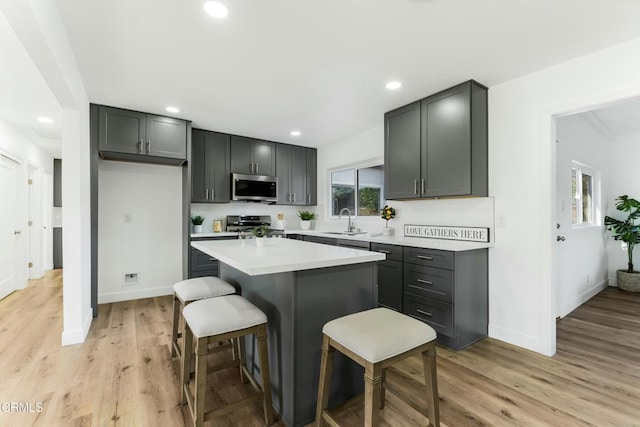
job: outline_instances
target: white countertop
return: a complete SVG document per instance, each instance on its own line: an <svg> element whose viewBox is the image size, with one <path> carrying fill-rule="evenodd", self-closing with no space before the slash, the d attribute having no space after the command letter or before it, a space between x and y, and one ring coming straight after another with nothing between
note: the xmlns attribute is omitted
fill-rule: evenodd
<svg viewBox="0 0 640 427"><path fill-rule="evenodd" d="M287 230L286 234L294 234L307 235L321 237L372 242L412 247L416 247L452 251L463 251L488 248L495 246L492 242L486 243L472 242L452 240L419 238L413 237L406 237L402 235L396 236L384 236L380 234L370 234L370 233L354 235L350 235L330 234L325 231L317 230Z"/></svg>
<svg viewBox="0 0 640 427"><path fill-rule="evenodd" d="M193 238L205 238L226 237L236 237L238 236L238 232L204 232L202 233L191 233L190 237Z"/></svg>
<svg viewBox="0 0 640 427"><path fill-rule="evenodd" d="M380 261L385 259L385 255L380 253L342 247L333 246L283 238L265 239L265 246L258 247L253 239L192 241L191 246L209 255L230 266L251 276L296 271L362 263Z"/></svg>

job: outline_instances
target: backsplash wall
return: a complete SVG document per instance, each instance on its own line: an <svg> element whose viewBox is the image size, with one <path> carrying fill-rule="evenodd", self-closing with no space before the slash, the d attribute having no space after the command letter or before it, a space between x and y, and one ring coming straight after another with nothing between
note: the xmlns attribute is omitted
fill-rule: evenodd
<svg viewBox="0 0 640 427"><path fill-rule="evenodd" d="M299 229L299 219L297 215L299 210L316 211L316 206L290 206L270 205L258 203L239 202L235 203L215 204L204 204L194 203L191 207L191 214L205 216L205 221L203 224L203 232L213 232L213 220L219 219L223 221L223 232L226 227L226 215L271 215L272 226L275 227L278 213L283 213L285 220L285 229L290 230L295 229Z"/></svg>

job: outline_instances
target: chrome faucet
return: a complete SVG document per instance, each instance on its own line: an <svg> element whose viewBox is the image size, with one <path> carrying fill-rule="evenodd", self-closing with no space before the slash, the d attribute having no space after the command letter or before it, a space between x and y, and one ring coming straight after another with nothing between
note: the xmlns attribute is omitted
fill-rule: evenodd
<svg viewBox="0 0 640 427"><path fill-rule="evenodd" d="M348 227L347 232L352 232L351 213L351 211L347 208L346 207L342 209L339 214L339 219L343 218L342 217L342 215L345 210L348 212Z"/></svg>

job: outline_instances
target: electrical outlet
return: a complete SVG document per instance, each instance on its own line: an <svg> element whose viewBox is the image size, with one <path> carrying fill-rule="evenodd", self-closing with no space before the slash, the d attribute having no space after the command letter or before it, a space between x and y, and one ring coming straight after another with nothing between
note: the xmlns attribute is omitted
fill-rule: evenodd
<svg viewBox="0 0 640 427"><path fill-rule="evenodd" d="M124 278L124 284L127 285L133 284L138 282L138 273L125 273Z"/></svg>

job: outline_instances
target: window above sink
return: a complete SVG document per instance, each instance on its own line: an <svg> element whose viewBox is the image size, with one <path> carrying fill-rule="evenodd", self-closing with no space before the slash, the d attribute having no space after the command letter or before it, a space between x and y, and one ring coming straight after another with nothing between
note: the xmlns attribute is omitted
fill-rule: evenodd
<svg viewBox="0 0 640 427"><path fill-rule="evenodd" d="M356 167L337 169L332 171L330 175L331 192L330 196L331 204L331 217L338 217L340 212L344 208L348 208L354 217L369 217L378 216L380 211L384 205L384 166L380 164L370 166L357 168Z"/></svg>

